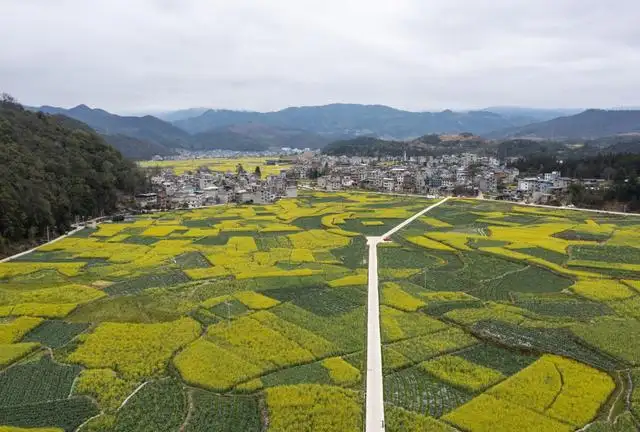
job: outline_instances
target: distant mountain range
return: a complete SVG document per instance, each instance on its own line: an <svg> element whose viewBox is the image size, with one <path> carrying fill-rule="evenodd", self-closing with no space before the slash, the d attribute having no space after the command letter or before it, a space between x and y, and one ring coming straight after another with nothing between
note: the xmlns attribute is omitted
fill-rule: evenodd
<svg viewBox="0 0 640 432"><path fill-rule="evenodd" d="M148 159L155 155L170 155L180 149L196 150L219 149L226 149L242 151L257 151L285 147L319 148L333 140L305 130L249 123L233 124L222 126L196 134L191 134L172 124L149 115L140 117L115 115L100 109L92 109L84 104L70 109L47 106L29 109L55 115L62 115L83 122L102 135L107 142L119 150L127 157L133 159Z"/></svg>
<svg viewBox="0 0 640 432"><path fill-rule="evenodd" d="M575 115L559 117L551 120L493 132L486 136L490 138L496 138L529 137L547 139L593 139L629 133L640 133L640 110L604 110L590 109Z"/></svg>
<svg viewBox="0 0 640 432"><path fill-rule="evenodd" d="M455 112L448 110L437 112L413 112L400 110L381 105L333 104L322 106L300 107L291 107L279 111L263 113L259 112L220 110L209 110L198 116L175 121L175 125L192 134L234 124L249 123L257 123L280 127L301 129L327 136L370 136L385 137L403 140L415 138L427 134L469 132L479 134L509 127L520 126L534 122L538 118L519 114L507 115L484 111Z"/></svg>
<svg viewBox="0 0 640 432"><path fill-rule="evenodd" d="M333 104L323 106L293 107L273 112L191 109L161 113L164 120L150 115L140 116L121 116L83 105L69 109L47 106L30 109L66 116L86 123L126 156L135 159L147 159L154 155L169 155L180 149L196 150L225 149L250 151L286 147L309 148L322 148L329 143L360 137L370 137L390 141L412 141L424 135L469 133L491 139L519 138L556 139L599 138L619 134L640 132L640 111L619 111L589 110L575 114L575 110L549 110L514 107L493 107L482 111L455 112L448 110L437 112L410 112L379 105Z"/></svg>

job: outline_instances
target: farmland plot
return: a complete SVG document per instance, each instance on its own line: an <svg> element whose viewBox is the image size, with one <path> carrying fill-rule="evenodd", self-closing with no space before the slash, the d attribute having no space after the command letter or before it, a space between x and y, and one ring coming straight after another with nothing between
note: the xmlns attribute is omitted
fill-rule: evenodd
<svg viewBox="0 0 640 432"><path fill-rule="evenodd" d="M59 381L53 400L43 401L34 388L14 397L21 403L0 409L0 425L72 429L100 411L105 412L82 428L82 432L140 430L335 430L362 430L367 260L366 234L379 234L430 204L429 200L399 198L361 193L307 193L264 206L226 206L143 215L127 223L105 223L44 247L14 263L0 264L0 325L3 329L0 349L1 379L7 379L39 364L53 348L54 371L73 370L77 377L69 398L69 377ZM635 258L617 259L624 250L633 258L640 234L625 218L608 218L561 210L541 210L505 203L452 200L403 229L379 249L383 347L388 429L450 430L453 425L472 430L496 424L491 414L503 409L511 415L505 425L524 431L537 420L541 430L565 430L559 412L577 429L593 419L575 416L573 396L554 411L537 411L489 394L491 389L518 376L547 354L560 355L585 367L608 371L637 366L635 310L640 298ZM600 262L597 248L616 250ZM597 417L600 410L592 400L588 416ZM130 393L145 381L145 385L118 410Z"/></svg>
<svg viewBox="0 0 640 432"><path fill-rule="evenodd" d="M394 235L394 247L380 248L381 306L386 413L390 423L400 408L439 419L442 423L470 431L566 431L578 429L597 419L591 429L621 427L629 421L629 412L619 408L620 420L610 419L608 398L616 385L613 379L619 369L638 366L637 322L640 305L640 249L638 223L630 224L625 217L596 216L575 211L531 208L507 203L452 199ZM411 323L397 318L409 314L426 314L450 329L416 336ZM434 394L459 395L433 409ZM435 325L421 325L426 332Z"/></svg>

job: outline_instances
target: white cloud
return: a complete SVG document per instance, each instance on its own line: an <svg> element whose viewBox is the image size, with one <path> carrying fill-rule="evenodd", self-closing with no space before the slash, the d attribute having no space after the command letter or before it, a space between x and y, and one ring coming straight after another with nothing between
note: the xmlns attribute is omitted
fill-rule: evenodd
<svg viewBox="0 0 640 432"><path fill-rule="evenodd" d="M311 105L335 102L378 103L410 109L470 108L501 104L555 107L574 107L639 105L640 30L634 21L640 11L640 5L631 0L606 3L600 0L341 0L256 1L252 0L57 0L0 0L0 87L27 104L47 104L67 106L83 103L115 111L126 111L202 106L265 110L294 105Z"/></svg>

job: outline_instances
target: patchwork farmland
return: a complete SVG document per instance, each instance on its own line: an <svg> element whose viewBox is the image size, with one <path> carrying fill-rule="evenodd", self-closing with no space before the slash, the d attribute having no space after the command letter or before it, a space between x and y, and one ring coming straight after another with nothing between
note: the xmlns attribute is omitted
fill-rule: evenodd
<svg viewBox="0 0 640 432"><path fill-rule="evenodd" d="M126 222L100 224L0 266L0 431L277 431L363 431L366 368L367 236L380 236L434 202L426 199L355 193L309 193L265 206L223 206L141 216ZM581 429L593 432L636 430L640 414L640 321L640 218L520 206L506 203L455 199L442 204L394 234L378 247L386 431L569 431Z"/></svg>

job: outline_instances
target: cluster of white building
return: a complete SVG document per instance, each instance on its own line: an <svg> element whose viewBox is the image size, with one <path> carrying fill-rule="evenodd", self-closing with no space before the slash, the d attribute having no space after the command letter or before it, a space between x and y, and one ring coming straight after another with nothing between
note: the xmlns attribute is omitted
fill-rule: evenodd
<svg viewBox="0 0 640 432"><path fill-rule="evenodd" d="M497 158L467 153L457 155L445 155L437 157L429 157L425 156L406 158L402 161L380 160L376 158L350 157L327 157L321 156L294 166L297 177L304 178L311 172L321 171L323 175L316 179L318 187L327 190L337 190L354 187L381 191L426 194L440 194L449 193L458 188L475 188L483 192L497 193L499 185L512 183L519 174L518 169L505 167Z"/></svg>
<svg viewBox="0 0 640 432"><path fill-rule="evenodd" d="M168 169L151 178L154 192L136 196L137 205L142 208L194 208L209 205L233 202L242 203L269 204L282 197L297 197L297 188L296 183L288 178L286 171L282 170L279 175L270 175L263 179L254 173L213 172L205 170L177 175Z"/></svg>

